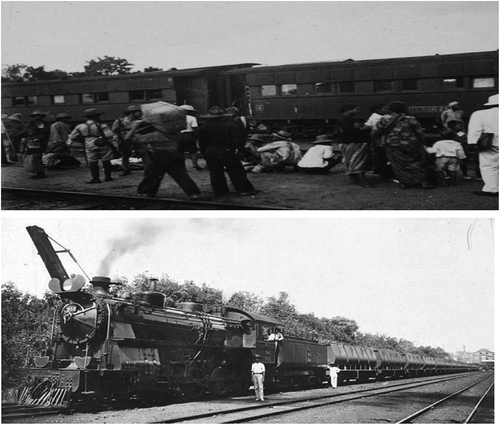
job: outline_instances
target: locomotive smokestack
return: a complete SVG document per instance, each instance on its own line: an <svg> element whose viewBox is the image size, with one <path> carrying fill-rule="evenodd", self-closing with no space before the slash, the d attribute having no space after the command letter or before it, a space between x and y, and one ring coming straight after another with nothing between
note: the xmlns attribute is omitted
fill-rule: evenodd
<svg viewBox="0 0 500 425"><path fill-rule="evenodd" d="M93 290L95 294L100 295L108 296L109 294L109 287L111 284L111 280L109 277L99 276L94 276L90 282L93 286Z"/></svg>

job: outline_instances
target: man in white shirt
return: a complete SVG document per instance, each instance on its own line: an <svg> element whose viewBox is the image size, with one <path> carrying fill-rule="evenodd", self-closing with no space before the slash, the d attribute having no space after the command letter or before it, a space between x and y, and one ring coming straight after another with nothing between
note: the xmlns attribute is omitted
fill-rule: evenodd
<svg viewBox="0 0 500 425"><path fill-rule="evenodd" d="M337 386L338 373L340 372L340 369L333 364L334 363L330 363L329 362L328 367L330 371L331 388L336 388Z"/></svg>
<svg viewBox="0 0 500 425"><path fill-rule="evenodd" d="M494 136L491 148L485 151L480 151L479 156L480 168L482 177L484 184L482 191L473 191L477 195L498 197L499 187L499 110L499 94L489 97L489 101L483 105L489 108L480 110L473 113L470 118L467 142L470 144L475 145L480 137L484 133L492 133Z"/></svg>
<svg viewBox="0 0 500 425"><path fill-rule="evenodd" d="M251 370L254 387L255 395L257 401L264 401L264 388L265 372L265 368L264 364L260 362L261 357L258 353L254 357L255 361L252 365Z"/></svg>
<svg viewBox="0 0 500 425"><path fill-rule="evenodd" d="M185 152L189 152L193 167L197 170L203 170L204 168L199 165L198 158L198 148L197 144L198 130L198 125L196 117L195 118L196 111L193 106L189 105L181 105L180 107L186 111L186 129L182 130L181 133L182 147Z"/></svg>

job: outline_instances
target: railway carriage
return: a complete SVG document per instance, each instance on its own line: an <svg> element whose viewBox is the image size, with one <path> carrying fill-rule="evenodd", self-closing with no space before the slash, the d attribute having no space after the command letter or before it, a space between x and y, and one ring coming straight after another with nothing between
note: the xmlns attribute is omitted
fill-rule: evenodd
<svg viewBox="0 0 500 425"><path fill-rule="evenodd" d="M77 78L60 81L43 81L2 84L2 113L10 115L19 111L26 120L35 109L46 111L53 116L62 111L70 113L77 122L85 108L96 107L105 112L104 120L115 120L128 105L162 100L171 103L193 105L203 117L214 104L224 107L235 106L255 125L264 124L270 131L281 127L297 137L334 132L340 106L349 103L359 104L362 109L361 119L367 118L373 105L386 104L397 99L409 105L409 114L415 116L423 125L427 132L432 132L441 127L440 115L450 101L458 101L464 109L466 121L475 110L481 109L488 97L498 93L498 51L370 60L352 60L272 66L259 66L253 62L230 65L91 78Z"/></svg>

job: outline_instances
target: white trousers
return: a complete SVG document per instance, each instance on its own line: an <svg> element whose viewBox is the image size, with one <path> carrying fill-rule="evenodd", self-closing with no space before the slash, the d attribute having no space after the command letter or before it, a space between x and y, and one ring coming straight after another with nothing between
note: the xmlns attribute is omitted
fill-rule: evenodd
<svg viewBox="0 0 500 425"><path fill-rule="evenodd" d="M484 182L483 192L488 192L499 193L499 146L494 146L489 150L484 152L480 152L479 155L480 167L482 178Z"/></svg>
<svg viewBox="0 0 500 425"><path fill-rule="evenodd" d="M331 380L331 386L334 388L338 387L337 386L337 376L330 376Z"/></svg>
<svg viewBox="0 0 500 425"><path fill-rule="evenodd" d="M263 375L261 374L253 374L253 381L256 399L264 400L264 394Z"/></svg>

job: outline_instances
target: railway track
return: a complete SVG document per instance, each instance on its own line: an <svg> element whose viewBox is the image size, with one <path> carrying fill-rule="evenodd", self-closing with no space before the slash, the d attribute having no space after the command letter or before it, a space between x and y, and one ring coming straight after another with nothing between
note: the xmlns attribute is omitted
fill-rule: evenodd
<svg viewBox="0 0 500 425"><path fill-rule="evenodd" d="M397 422L398 423L434 423L433 416L442 414L439 410L448 407L452 402L456 402L457 397L467 392L471 389L480 385L486 381L490 380L490 376L488 376L466 386L451 394L444 397ZM483 402L493 388L493 381L482 393L480 397L474 397L471 393L466 400L465 398L460 402L463 406L465 402L469 404L475 399L480 399L470 407L469 414L459 423L471 423L474 417L479 410ZM460 414L455 411L454 415L458 415ZM453 422L459 422L455 418ZM455 409L452 405L451 409Z"/></svg>
<svg viewBox="0 0 500 425"><path fill-rule="evenodd" d="M384 386L384 388L367 389L363 389L345 392L336 392L326 395L301 398L282 401L269 401L248 406L231 409L221 410L214 413L213 411L181 417L170 418L166 420L154 422L152 423L241 423L260 420L266 418L294 413L310 409L315 409L340 403L388 394L458 379L465 376L461 375L427 379L423 381L408 383L399 383L392 385Z"/></svg>
<svg viewBox="0 0 500 425"><path fill-rule="evenodd" d="M53 415L64 413L69 413L69 408L60 408L48 406L23 406L15 404L2 404L1 423L12 423L20 419L33 418L44 416Z"/></svg>
<svg viewBox="0 0 500 425"><path fill-rule="evenodd" d="M142 198L138 196L105 195L93 193L31 189L12 187L2 187L2 210L27 210L31 209L40 210L275 210L284 208L272 208L265 206L253 206L237 204L205 201L201 199L195 201L164 198Z"/></svg>

